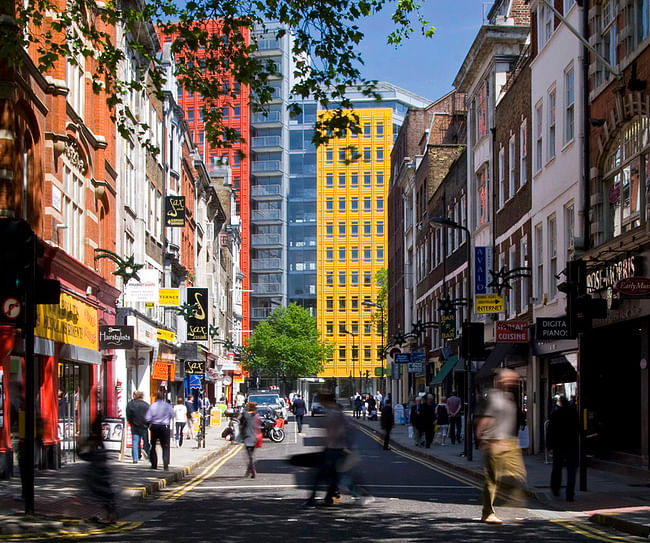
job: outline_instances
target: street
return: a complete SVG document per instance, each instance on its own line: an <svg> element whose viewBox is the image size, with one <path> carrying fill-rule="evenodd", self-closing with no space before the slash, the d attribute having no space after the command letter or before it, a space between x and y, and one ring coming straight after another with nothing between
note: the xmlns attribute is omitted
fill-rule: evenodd
<svg viewBox="0 0 650 543"><path fill-rule="evenodd" d="M226 454L213 460L186 480L165 489L155 497L141 503L134 512L122 512L121 522L87 538L91 541L257 541L261 542L274 541L522 541L532 539L547 541L635 541L634 537L617 533L556 511L540 509L533 503L527 507L510 507L497 503L497 513L506 523L500 526L490 526L480 523L480 490L475 481L461 479L442 472L430 462L400 451L384 451L378 438L353 426L353 437L363 460L359 468L365 487L376 499L365 506L344 493L340 504L325 506L322 499L325 490L319 490L317 509L303 509L302 505L308 495L313 470L290 466L286 459L293 454L315 451L322 447L323 417L307 417L303 435L298 435L294 423L287 424L287 437L281 445L265 440L263 448L257 450L257 479L244 479L247 456L241 445L233 445Z"/></svg>

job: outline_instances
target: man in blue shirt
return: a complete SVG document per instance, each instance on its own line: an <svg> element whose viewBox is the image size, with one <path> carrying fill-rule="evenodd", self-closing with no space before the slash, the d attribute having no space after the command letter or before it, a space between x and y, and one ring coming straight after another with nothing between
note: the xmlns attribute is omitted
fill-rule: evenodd
<svg viewBox="0 0 650 543"><path fill-rule="evenodd" d="M174 416L173 407L164 400L165 395L162 391L158 391L156 395L156 400L149 408L144 419L151 425L151 438L150 459L152 469L157 469L157 460L156 443L159 439L162 449L164 469L168 470L170 458L170 423Z"/></svg>

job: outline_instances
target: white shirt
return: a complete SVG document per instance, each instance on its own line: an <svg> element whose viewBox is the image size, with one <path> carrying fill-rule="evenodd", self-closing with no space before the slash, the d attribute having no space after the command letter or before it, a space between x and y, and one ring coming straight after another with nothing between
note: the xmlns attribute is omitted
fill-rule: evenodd
<svg viewBox="0 0 650 543"><path fill-rule="evenodd" d="M173 409L174 411L174 422L185 423L187 419L187 407L183 404L176 404Z"/></svg>

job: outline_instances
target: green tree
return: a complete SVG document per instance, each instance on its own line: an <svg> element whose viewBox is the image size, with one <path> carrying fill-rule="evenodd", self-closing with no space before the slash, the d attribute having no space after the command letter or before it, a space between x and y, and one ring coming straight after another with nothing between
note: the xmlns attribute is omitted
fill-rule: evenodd
<svg viewBox="0 0 650 543"><path fill-rule="evenodd" d="M325 107L335 102L334 114L327 117L315 131L314 142L318 144L351 129L358 133L358 117L343 112L352 105L345 96L346 88L352 85L373 96L373 82L360 77L363 61L356 47L364 37L357 24L361 18L371 16L389 5L393 8L394 30L386 39L396 47L418 27L424 35L431 36L435 30L421 14L421 4L413 0L322 0L254 0L247 2L232 0L189 0L182 2L170 0L32 0L25 2L8 1L0 9L0 15L7 15L0 27L0 66L16 66L25 60L24 52L27 48L38 69L45 73L61 67L62 60L85 67L95 93L105 95L120 133L136 137L147 145L149 130L129 105L134 94L148 92L161 96L165 74L158 54L155 28L165 35L174 34L172 51L179 60L177 76L184 87L204 96L207 106L204 112L206 136L214 146L228 146L240 138L236 131L224 128L217 100L227 99L236 91L222 86L224 75L231 74L236 82L250 87L255 109L262 111L273 95L268 78L278 71L272 60L254 55L259 45L248 39L251 31L265 27L265 21L278 21L293 34L292 55L298 60L294 74L283 74L293 80L292 94L297 100L307 97L318 99ZM121 73L126 59L125 45L126 41L137 62L137 70L128 74ZM220 21L221 33L209 33L204 24L206 20ZM300 105L289 104L291 113L299 113ZM281 37L287 30L280 30L275 36Z"/></svg>
<svg viewBox="0 0 650 543"><path fill-rule="evenodd" d="M333 346L321 340L315 319L309 314L308 310L292 302L288 307L280 307L274 310L267 320L257 325L248 340L244 365L248 371L258 371L263 375L280 377L288 388L289 381L299 377L314 376L323 370L323 362L332 355Z"/></svg>
<svg viewBox="0 0 650 543"><path fill-rule="evenodd" d="M375 279L378 289L378 290L375 302L377 305L376 309L372 314L372 320L374 323L377 331L382 337L382 345L387 346L388 315L388 273L387 268L382 268L376 272ZM379 309L383 307L383 311Z"/></svg>

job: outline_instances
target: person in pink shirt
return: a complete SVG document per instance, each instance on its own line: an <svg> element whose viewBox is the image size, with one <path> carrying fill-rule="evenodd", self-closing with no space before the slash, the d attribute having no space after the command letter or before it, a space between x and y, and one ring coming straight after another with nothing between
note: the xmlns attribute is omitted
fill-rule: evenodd
<svg viewBox="0 0 650 543"><path fill-rule="evenodd" d="M461 442L461 427L462 418L461 413L462 405L462 401L455 391L453 391L451 396L448 398L446 403L449 416L449 433L452 444L459 443Z"/></svg>

